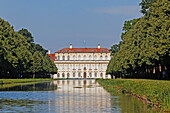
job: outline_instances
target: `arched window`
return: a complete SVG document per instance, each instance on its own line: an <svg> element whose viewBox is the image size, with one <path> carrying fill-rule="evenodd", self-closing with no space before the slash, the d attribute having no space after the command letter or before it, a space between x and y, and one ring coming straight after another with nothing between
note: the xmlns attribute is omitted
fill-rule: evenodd
<svg viewBox="0 0 170 113"><path fill-rule="evenodd" d="M81 60L81 56L79 54L78 59L79 60Z"/></svg>
<svg viewBox="0 0 170 113"><path fill-rule="evenodd" d="M103 78L103 73L100 74L101 78Z"/></svg>
<svg viewBox="0 0 170 113"><path fill-rule="evenodd" d="M73 59L74 60L76 60L76 56L74 54Z"/></svg>
<svg viewBox="0 0 170 113"><path fill-rule="evenodd" d="M106 60L108 60L108 56L106 54L105 59Z"/></svg>
<svg viewBox="0 0 170 113"><path fill-rule="evenodd" d="M65 74L63 72L62 75L63 79L65 76Z"/></svg>
<svg viewBox="0 0 170 113"><path fill-rule="evenodd" d="M90 54L89 59L90 60L92 60L92 56Z"/></svg>
<svg viewBox="0 0 170 113"><path fill-rule="evenodd" d="M70 56L67 56L67 60L70 60Z"/></svg>
<svg viewBox="0 0 170 113"><path fill-rule="evenodd" d="M95 73L95 77L97 77L97 73Z"/></svg>
<svg viewBox="0 0 170 113"><path fill-rule="evenodd" d="M97 60L97 56L95 54L94 59L95 60Z"/></svg>
<svg viewBox="0 0 170 113"><path fill-rule="evenodd" d="M86 67L84 67L84 70L86 70Z"/></svg>
<svg viewBox="0 0 170 113"><path fill-rule="evenodd" d="M58 60L60 60L60 56L58 56Z"/></svg>
<svg viewBox="0 0 170 113"><path fill-rule="evenodd" d="M65 60L65 56L63 56L63 60Z"/></svg>
<svg viewBox="0 0 170 113"><path fill-rule="evenodd" d="M79 71L78 76L79 77L81 77L81 73Z"/></svg>
<svg viewBox="0 0 170 113"><path fill-rule="evenodd" d="M70 76L69 72L68 74L67 72L67 78L71 77Z"/></svg>
<svg viewBox="0 0 170 113"><path fill-rule="evenodd" d="M58 72L57 77L60 77L60 73L59 74Z"/></svg>
<svg viewBox="0 0 170 113"><path fill-rule="evenodd" d="M75 73L73 73L73 77L75 77Z"/></svg>
<svg viewBox="0 0 170 113"><path fill-rule="evenodd" d="M89 73L89 76L92 77L92 73Z"/></svg>
<svg viewBox="0 0 170 113"><path fill-rule="evenodd" d="M103 60L102 54L100 57L100 60Z"/></svg>
<svg viewBox="0 0 170 113"><path fill-rule="evenodd" d="M83 59L86 60L86 55L84 55Z"/></svg>

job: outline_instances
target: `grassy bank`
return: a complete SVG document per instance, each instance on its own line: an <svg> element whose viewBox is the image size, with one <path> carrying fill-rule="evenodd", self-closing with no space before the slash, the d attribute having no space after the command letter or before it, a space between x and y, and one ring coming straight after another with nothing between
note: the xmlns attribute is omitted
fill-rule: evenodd
<svg viewBox="0 0 170 113"><path fill-rule="evenodd" d="M108 91L112 93L113 91L114 93L116 88L117 89L123 93L125 93L130 94L147 102L148 104L159 107L161 110L166 111L170 111L170 81L164 81L154 80L136 79L111 79L107 80L97 79L97 80L99 83L101 85Z"/></svg>
<svg viewBox="0 0 170 113"><path fill-rule="evenodd" d="M24 85L28 85L37 83L42 82L50 81L54 79L0 79L0 88L15 87L13 86Z"/></svg>
<svg viewBox="0 0 170 113"><path fill-rule="evenodd" d="M53 79L0 79L0 84L6 84L19 83L32 82L37 82L40 81L38 82L43 81L49 81Z"/></svg>

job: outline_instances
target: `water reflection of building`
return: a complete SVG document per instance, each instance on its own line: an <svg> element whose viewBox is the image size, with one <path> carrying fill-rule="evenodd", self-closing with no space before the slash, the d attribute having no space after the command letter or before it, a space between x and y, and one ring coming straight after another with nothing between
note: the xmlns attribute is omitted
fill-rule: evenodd
<svg viewBox="0 0 170 113"><path fill-rule="evenodd" d="M58 51L54 54L49 54L52 60L54 60L55 63L58 69L58 74L56 74L52 77L55 78L110 78L110 76L106 75L106 72L107 66L111 57L110 58L111 51L110 51L106 48L101 48L99 43L98 48L73 48L71 44L70 47L71 48L64 48Z"/></svg>
<svg viewBox="0 0 170 113"><path fill-rule="evenodd" d="M111 101L110 95L109 93L105 91L102 87L99 87L99 84L94 81L96 80L60 80L56 82L59 88L56 90L56 94L62 96L58 96L55 101L55 106L57 106L56 111L58 113L62 112L77 113L93 113L91 112L101 113L111 111L111 104L110 99Z"/></svg>

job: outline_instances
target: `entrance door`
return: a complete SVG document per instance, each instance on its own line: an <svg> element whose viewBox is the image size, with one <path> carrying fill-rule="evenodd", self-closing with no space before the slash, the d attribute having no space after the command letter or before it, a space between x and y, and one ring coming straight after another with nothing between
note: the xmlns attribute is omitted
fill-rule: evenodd
<svg viewBox="0 0 170 113"><path fill-rule="evenodd" d="M84 72L84 78L86 78L86 72Z"/></svg>

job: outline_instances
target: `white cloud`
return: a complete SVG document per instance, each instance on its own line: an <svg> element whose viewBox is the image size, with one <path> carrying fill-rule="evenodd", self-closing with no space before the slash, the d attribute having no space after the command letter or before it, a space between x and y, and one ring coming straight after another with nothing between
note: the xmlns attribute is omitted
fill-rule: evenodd
<svg viewBox="0 0 170 113"><path fill-rule="evenodd" d="M92 11L96 13L109 14L114 15L118 15L133 16L140 16L141 15L140 12L140 7L138 6L118 6L114 7L110 7L100 8L90 9L90 11Z"/></svg>

